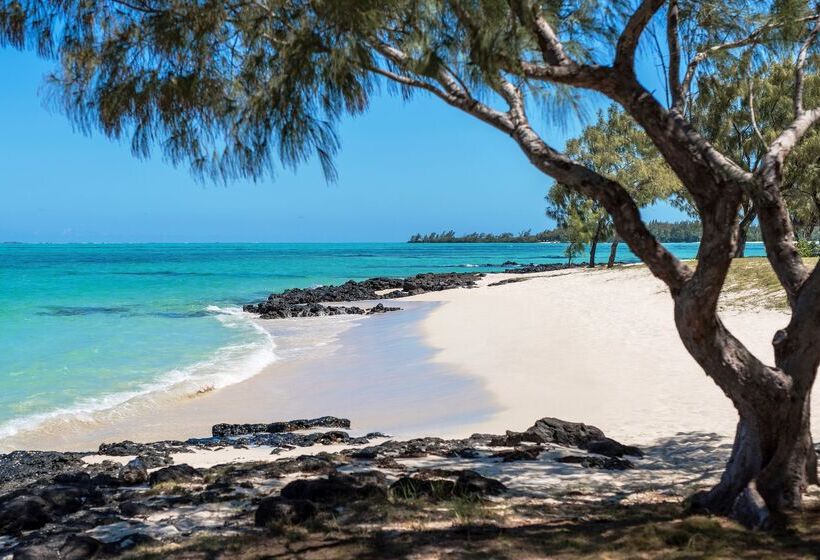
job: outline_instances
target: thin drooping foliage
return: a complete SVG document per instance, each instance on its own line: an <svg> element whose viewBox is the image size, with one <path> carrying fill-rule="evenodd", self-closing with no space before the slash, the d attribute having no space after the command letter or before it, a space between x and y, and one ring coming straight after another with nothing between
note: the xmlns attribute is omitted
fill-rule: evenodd
<svg viewBox="0 0 820 560"><path fill-rule="evenodd" d="M674 200L680 205L688 205L688 200L680 183L646 135L630 117L613 105L598 114L596 122L585 128L579 136L568 141L565 150L567 156L600 174L617 182L625 188L637 205L641 208L661 200ZM599 242L612 237L608 266L614 266L620 238L613 231L611 218L604 208L595 201L580 194L570 186L555 182L547 194L547 216L555 220L557 224L577 239L582 251L587 243L590 248L589 267L595 266L596 250Z"/></svg>
<svg viewBox="0 0 820 560"><path fill-rule="evenodd" d="M820 360L820 271L807 268L796 248L794 226L786 203L784 169L820 116L809 89L817 70L817 39L820 17L812 2L793 0L755 2L740 0L227 0L1 0L0 38L15 47L31 47L60 61L51 81L58 101L81 129L100 129L113 138L129 136L136 154L145 156L156 144L172 162L190 162L195 172L219 178L260 177L272 170L275 159L292 166L315 154L332 177L332 156L339 146L332 127L342 115L364 112L376 88L384 84L403 96L427 93L510 137L530 163L546 175L591 200L609 214L618 234L668 288L674 302L676 327L687 350L732 402L739 414L735 445L720 484L693 500L693 506L733 516L752 526L766 526L771 513L800 507L805 486L818 480L810 430L810 394ZM703 227L697 268L682 263L654 238L642 220L635 198L625 185L564 153L549 142L561 108L574 107L590 92L614 101L643 131L683 187ZM790 323L773 335L775 364L765 364L725 328L717 312L718 298L738 244L738 217L745 200L753 202L770 262L789 300ZM774 61L786 61L791 102L784 120L771 120L762 134L765 145L754 169L734 160L731 151L712 141L691 117L693 104L708 88L736 88ZM639 80L635 69L638 46L652 53L651 42L659 45L651 62L663 70L666 91L652 93Z"/></svg>

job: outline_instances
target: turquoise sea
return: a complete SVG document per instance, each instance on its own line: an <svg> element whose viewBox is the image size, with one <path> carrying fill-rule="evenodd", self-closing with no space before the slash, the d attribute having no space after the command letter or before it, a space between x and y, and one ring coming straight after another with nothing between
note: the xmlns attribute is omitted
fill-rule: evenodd
<svg viewBox="0 0 820 560"><path fill-rule="evenodd" d="M398 243L330 244L0 244L0 439L55 415L70 414L82 415L113 407L137 395L163 390L183 381L195 380L218 388L250 377L276 359L274 339L240 311L240 305L265 298L268 293L292 287L305 287L379 276L407 276L421 272L466 271L500 271L502 262L537 263L563 262L564 244L414 244ZM683 259L695 256L698 244L670 244L670 249ZM638 261L622 244L617 259L626 262ZM748 244L747 255L764 255L761 244ZM599 259L606 260L610 248L605 244L599 248Z"/></svg>

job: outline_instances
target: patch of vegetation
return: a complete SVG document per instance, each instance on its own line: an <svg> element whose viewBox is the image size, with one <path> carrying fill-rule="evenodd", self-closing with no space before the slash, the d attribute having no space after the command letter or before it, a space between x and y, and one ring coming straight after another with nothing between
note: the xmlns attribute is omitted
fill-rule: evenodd
<svg viewBox="0 0 820 560"><path fill-rule="evenodd" d="M740 308L762 307L762 308L783 310L788 308L787 298L771 266L765 257L749 257L741 259L734 259L724 286L723 303L725 307ZM813 267L817 261L817 257L804 258L808 267Z"/></svg>
<svg viewBox="0 0 820 560"><path fill-rule="evenodd" d="M169 481L170 482L162 482L155 485L146 492L146 495L165 495L186 496L191 494L191 488L178 483Z"/></svg>
<svg viewBox="0 0 820 560"><path fill-rule="evenodd" d="M526 557L543 557L576 560L597 558L622 559L641 558L645 559L776 558L788 560L815 558L820 546L820 512L811 509L798 516L781 520L779 528L771 532L750 531L728 520L701 516L683 517L679 504L646 504L626 507L606 503L551 505L535 501L516 505L508 503L500 515L499 508L487 508L485 503L402 501L398 503L380 504L376 517L379 522L353 522L342 513L333 523L272 533L263 531L228 538L198 537L184 543L143 548L131 553L127 558L156 559L225 559L298 558L327 560L332 558L391 559L414 557L481 558L511 559ZM385 508L396 510L387 517L404 519L402 524L384 524Z"/></svg>

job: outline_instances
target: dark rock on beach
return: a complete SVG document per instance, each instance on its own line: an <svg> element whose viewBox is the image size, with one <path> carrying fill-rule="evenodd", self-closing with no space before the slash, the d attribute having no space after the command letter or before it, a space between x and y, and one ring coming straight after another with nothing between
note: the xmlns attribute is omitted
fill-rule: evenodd
<svg viewBox="0 0 820 560"><path fill-rule="evenodd" d="M15 451L7 454L0 454L0 488L5 488L21 486L38 478L47 475L53 476L60 473L79 470L86 465L81 458L89 453L76 453L29 451Z"/></svg>
<svg viewBox="0 0 820 560"><path fill-rule="evenodd" d="M385 313L393 311L398 311L402 309L398 307L385 306L380 303L375 306L367 310L367 314L376 314Z"/></svg>
<svg viewBox="0 0 820 560"><path fill-rule="evenodd" d="M136 443L132 441L126 440L125 441L114 443L104 443L99 446L98 452L100 455L115 456L129 456L150 455L155 454L164 455L172 453L185 453L190 452L185 442L173 440L149 443Z"/></svg>
<svg viewBox="0 0 820 560"><path fill-rule="evenodd" d="M488 284L488 287L492 287L506 285L516 283L525 282L533 279L529 277L520 277L518 278L510 278L502 280Z"/></svg>
<svg viewBox="0 0 820 560"><path fill-rule="evenodd" d="M540 264L533 264L531 263L526 265L521 265L514 268L505 269L504 273L525 274L533 273L550 272L560 270L585 267L583 264L568 264L562 263Z"/></svg>
<svg viewBox="0 0 820 560"><path fill-rule="evenodd" d="M315 517L318 512L316 505L309 501L305 500L288 500L278 496L265 498L261 501L254 515L254 522L256 526L263 527L275 524L290 524L299 525Z"/></svg>
<svg viewBox="0 0 820 560"><path fill-rule="evenodd" d="M548 417L539 420L524 432L516 432L508 431L505 436L493 438L489 444L493 446L503 446L514 447L524 442L540 444L555 444L582 448L591 441L604 439L605 435L599 428L581 423L570 422Z"/></svg>
<svg viewBox="0 0 820 560"><path fill-rule="evenodd" d="M321 503L343 503L365 499L380 499L386 497L387 484L385 475L379 471L368 471L351 474L332 473L326 478L302 480L296 480L286 485L281 491L281 496L289 500L304 500Z"/></svg>
<svg viewBox="0 0 820 560"><path fill-rule="evenodd" d="M186 464L182 464L163 468L159 470L152 472L149 477L149 485L153 487L159 484L166 483L189 483L201 477L200 472L196 469Z"/></svg>
<svg viewBox="0 0 820 560"><path fill-rule="evenodd" d="M415 476L404 476L400 478L390 486L390 493L395 497L407 499L422 497L434 499L473 498L498 495L506 491L506 488L501 482L491 478L485 477L472 470L422 472Z"/></svg>
<svg viewBox="0 0 820 560"><path fill-rule="evenodd" d="M293 525L305 531L357 515L381 517L386 508L399 507L403 500L420 498L445 509L452 505L437 502L465 498L474 502L508 492L502 481L483 475L482 464L518 461L552 461L541 452L569 447L580 448L555 460L591 469L623 470L636 467L622 456L640 456L640 450L611 440L593 426L544 417L524 432L508 432L504 435L474 434L468 438L451 440L433 437L372 443L385 434L373 432L364 437L350 437L348 419L327 417L255 424L215 424L212 437L142 444L129 441L102 445L99 451L117 457L137 457L124 465L108 462L92 465L81 460L85 454L22 452L0 456L0 473L6 480L0 486L0 558L113 558L139 546L170 543L185 545L194 535L212 539L230 535L258 535L261 527L272 533ZM146 459L162 462L172 454L199 449L269 445L276 451L295 446L321 445L329 443L359 444L340 452L234 463L199 469L186 464L150 466ZM298 433L324 427L324 432ZM422 457L423 463L401 460ZM491 443L511 449L491 449Z"/></svg>
<svg viewBox="0 0 820 560"><path fill-rule="evenodd" d="M260 318L265 319L277 319L332 316L343 315L363 315L369 312L362 308L354 306L350 307L344 306L323 305L318 303L310 304L287 304L275 299L258 305L255 309L244 309L248 311L260 313ZM244 306L247 308L252 306Z"/></svg>
<svg viewBox="0 0 820 560"><path fill-rule="evenodd" d="M623 470L635 468L631 461L614 457L592 456L566 456L555 459L561 463L579 464L586 468L592 468L610 470Z"/></svg>
<svg viewBox="0 0 820 560"><path fill-rule="evenodd" d="M129 462L120 469L119 476L120 481L125 485L138 485L147 482L149 474L148 473L148 467L141 459L137 458Z"/></svg>
<svg viewBox="0 0 820 560"><path fill-rule="evenodd" d="M590 441L585 446L586 450L591 453L613 457L623 457L624 455L638 457L643 457L643 453L639 448L622 444L610 438L602 438L602 439Z"/></svg>
<svg viewBox="0 0 820 560"><path fill-rule="evenodd" d="M53 519L50 505L43 499L38 496L19 495L0 505L0 534L14 534L24 531L38 529Z"/></svg>
<svg viewBox="0 0 820 560"><path fill-rule="evenodd" d="M532 446L530 447L517 448L512 450L502 451L492 454L491 457L496 458L501 458L503 462L528 461L537 460L541 452L544 452L544 447L538 446Z"/></svg>
<svg viewBox="0 0 820 560"><path fill-rule="evenodd" d="M379 304L368 309L355 306L342 306L324 305L330 303L365 301L399 298L434 291L465 287L474 287L476 281L483 275L471 273L446 273L440 274L426 273L403 279L391 278L373 278L363 281L350 281L338 286L323 286L315 288L297 288L270 295L265 302L245 305L243 309L247 312L256 313L262 318L269 319L299 317L310 317L349 314L373 314L399 310L397 307L389 307Z"/></svg>
<svg viewBox="0 0 820 560"><path fill-rule="evenodd" d="M334 428L349 429L351 424L349 419L338 418L331 416L327 416L313 419L301 419L282 422L276 422L264 424L217 424L212 427L212 435L216 437L223 437L245 435L257 433L280 433L319 428Z"/></svg>
<svg viewBox="0 0 820 560"><path fill-rule="evenodd" d="M446 440L434 437L429 437L403 441L396 441L392 440L384 442L376 446L367 447L343 452L353 458L371 460L386 458L417 458L431 455L445 457L476 458L480 454L473 448L484 441L479 438L472 438L464 440Z"/></svg>

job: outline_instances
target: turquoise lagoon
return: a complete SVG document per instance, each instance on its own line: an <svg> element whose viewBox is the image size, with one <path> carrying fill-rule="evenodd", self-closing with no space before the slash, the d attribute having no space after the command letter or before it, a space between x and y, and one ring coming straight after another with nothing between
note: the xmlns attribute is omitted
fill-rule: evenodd
<svg viewBox="0 0 820 560"><path fill-rule="evenodd" d="M422 272L467 271L500 271L502 262L546 263L563 262L564 244L414 244L398 243L330 244L0 244L0 439L56 415L85 415L114 407L134 397L168 389L186 381L219 388L254 375L276 359L275 339L240 310L241 304L264 299L272 291L334 283L377 276L406 276ZM669 244L669 248L681 258L694 258L698 244ZM638 261L622 244L617 255L619 261ZM748 244L747 255L763 255L761 244ZM599 248L599 259L606 260L610 248L605 244Z"/></svg>

